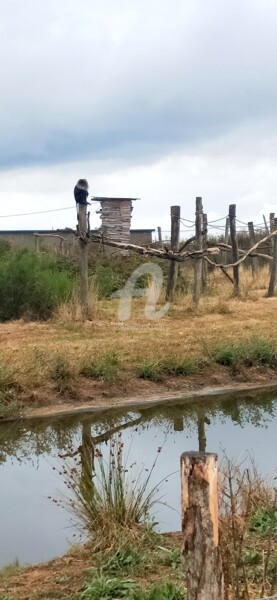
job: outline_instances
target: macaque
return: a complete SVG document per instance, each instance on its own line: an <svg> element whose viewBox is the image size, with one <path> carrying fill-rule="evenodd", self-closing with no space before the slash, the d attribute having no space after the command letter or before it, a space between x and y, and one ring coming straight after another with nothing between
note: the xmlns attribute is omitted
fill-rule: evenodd
<svg viewBox="0 0 277 600"><path fill-rule="evenodd" d="M89 187L88 183L86 179L79 179L74 189L74 195L76 203L76 204L80 204L85 205L90 204L87 200L88 194L89 196L89 190L88 192Z"/></svg>

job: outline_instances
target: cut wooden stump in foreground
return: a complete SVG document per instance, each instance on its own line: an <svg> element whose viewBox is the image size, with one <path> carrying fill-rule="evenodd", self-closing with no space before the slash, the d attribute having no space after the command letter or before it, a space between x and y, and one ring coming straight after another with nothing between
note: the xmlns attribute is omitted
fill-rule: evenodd
<svg viewBox="0 0 277 600"><path fill-rule="evenodd" d="M185 582L187 590L187 600L224 600L224 590L222 564L218 543L218 503L217 480L217 454L198 452L186 452L181 455L181 480L182 514L183 546L182 551L184 563Z"/></svg>

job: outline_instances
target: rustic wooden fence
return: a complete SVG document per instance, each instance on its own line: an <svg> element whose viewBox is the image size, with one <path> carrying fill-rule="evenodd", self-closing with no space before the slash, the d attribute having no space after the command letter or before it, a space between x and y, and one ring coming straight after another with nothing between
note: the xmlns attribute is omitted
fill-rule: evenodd
<svg viewBox="0 0 277 600"><path fill-rule="evenodd" d="M86 208L82 209L84 214L78 216L83 222L83 226L78 228L76 235L79 241L81 294L81 299L84 317L86 317L88 304L87 297L88 289L87 244L92 242L113 247L123 251L132 251L145 256L152 256L170 261L166 293L167 299L173 299L176 286L178 271L178 264L193 259L194 267L194 276L193 297L194 305L198 305L202 293L208 285L208 267L215 269L220 269L232 284L235 296L240 296L240 268L247 258L252 259L252 270L253 278L257 277L257 261L267 261L270 265L270 277L268 289L268 297L274 296L275 291L277 268L277 220L274 214L270 213L270 224L269 227L264 216L264 223L259 224L259 238L256 242L255 233L255 225L251 222L243 223L236 217L236 204L230 204L228 214L224 218L208 222L207 215L203 210L202 197L196 197L195 220L182 219L180 206L171 206L171 234L170 247L162 242L162 232L159 226L158 231L158 244L145 247L114 241L102 233L91 233L87 219ZM194 234L180 246L180 224L190 222L187 229ZM218 223L222 220L226 221L221 226L222 241L217 237L209 240L208 232L210 228L218 231L219 227ZM239 247L241 224L244 228L244 236L248 237L250 246L248 249ZM260 253L260 248L267 251ZM227 259L231 254L231 260Z"/></svg>

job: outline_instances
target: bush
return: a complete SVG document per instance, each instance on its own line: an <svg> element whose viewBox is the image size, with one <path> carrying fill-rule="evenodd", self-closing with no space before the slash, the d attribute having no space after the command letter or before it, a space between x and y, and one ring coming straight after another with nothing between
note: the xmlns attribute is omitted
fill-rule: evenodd
<svg viewBox="0 0 277 600"><path fill-rule="evenodd" d="M61 270L58 262L55 258L48 255L37 255L25 250L0 253L0 321L6 321L12 319L17 319L26 316L33 319L46 319L50 317L56 307L70 297L72 293L74 285L74 278L70 273Z"/></svg>
<svg viewBox="0 0 277 600"><path fill-rule="evenodd" d="M113 383L119 376L119 360L117 355L114 351L101 356L95 360L87 361L83 364L80 370L80 375L81 375L87 378L100 379L107 383Z"/></svg>
<svg viewBox="0 0 277 600"><path fill-rule="evenodd" d="M137 377L140 378L156 382L162 381L167 376L189 376L199 371L205 362L198 359L190 357L178 358L172 357L155 363L144 363L138 366L137 371Z"/></svg>

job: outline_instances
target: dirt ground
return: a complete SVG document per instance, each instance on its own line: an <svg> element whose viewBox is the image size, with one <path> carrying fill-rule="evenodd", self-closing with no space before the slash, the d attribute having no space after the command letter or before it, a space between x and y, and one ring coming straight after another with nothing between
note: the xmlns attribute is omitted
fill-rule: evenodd
<svg viewBox="0 0 277 600"><path fill-rule="evenodd" d="M9 567L0 572L0 599L2 594L10 600L43 600L62 599L66 600L81 592L85 581L91 580L96 574L96 559L91 546L87 545L74 548L65 555L61 557L44 564L39 564L24 568ZM147 586L160 581L180 582L180 570L159 561L159 551L157 547L157 555L153 552L151 561L143 573L127 575L141 584ZM163 547L181 549L182 534L177 532L173 534L160 535L160 542Z"/></svg>

